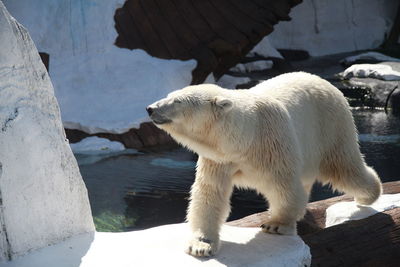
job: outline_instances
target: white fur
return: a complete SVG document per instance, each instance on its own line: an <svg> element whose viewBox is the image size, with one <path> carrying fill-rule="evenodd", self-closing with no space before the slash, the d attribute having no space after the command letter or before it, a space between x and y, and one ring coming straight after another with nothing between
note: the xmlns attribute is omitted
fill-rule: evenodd
<svg viewBox="0 0 400 267"><path fill-rule="evenodd" d="M262 227L265 232L283 234L296 234L296 221L303 217L311 188L316 180L331 184L333 188L354 196L359 203L368 205L374 202L381 193L381 184L378 176L372 168L366 166L357 144L357 133L347 101L339 90L326 81L314 75L301 72L284 74L264 82L249 90L226 90L214 85L205 85L191 86L171 93L168 97L153 104L156 115L169 119L173 122L156 125L166 131L180 143L199 154L196 179L191 191L191 198L187 218L193 233L187 249L188 253L198 256L207 256L216 252L219 245L219 230L229 214L230 208L229 200L234 186L255 189L267 198L270 208L270 218Z"/></svg>

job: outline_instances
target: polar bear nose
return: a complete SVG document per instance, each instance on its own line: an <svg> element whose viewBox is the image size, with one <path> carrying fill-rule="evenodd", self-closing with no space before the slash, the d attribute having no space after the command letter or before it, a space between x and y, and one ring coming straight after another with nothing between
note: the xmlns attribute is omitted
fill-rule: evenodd
<svg viewBox="0 0 400 267"><path fill-rule="evenodd" d="M146 109L147 112L149 116L151 116L154 110L151 106L148 106Z"/></svg>

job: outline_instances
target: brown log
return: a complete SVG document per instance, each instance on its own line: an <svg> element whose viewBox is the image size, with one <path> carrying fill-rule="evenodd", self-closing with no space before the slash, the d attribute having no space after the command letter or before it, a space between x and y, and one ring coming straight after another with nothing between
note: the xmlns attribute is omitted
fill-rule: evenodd
<svg viewBox="0 0 400 267"><path fill-rule="evenodd" d="M367 218L360 220L350 221L325 229L326 209L333 204L344 201L353 201L352 197L344 195L341 196L314 202L308 204L305 218L298 223L298 232L306 244L310 247L312 256L312 266L400 266L400 208L394 209L379 213ZM228 225L244 227L258 227L268 218L268 212L263 212L248 216L238 220L232 221L227 223ZM383 192L386 194L400 193L400 181L383 183Z"/></svg>
<svg viewBox="0 0 400 267"><path fill-rule="evenodd" d="M305 243L310 247L312 258L312 266L394 266L400 266L400 208L396 208L391 210L376 214L370 217L360 220L351 221L324 229L315 233L301 236Z"/></svg>
<svg viewBox="0 0 400 267"><path fill-rule="evenodd" d="M311 228L316 229L321 229L325 228L325 212L328 207L338 202L345 201L351 201L354 199L350 196L346 195L335 197L319 201L312 202L307 205L307 212L305 216L304 220L299 223L299 227L302 228L304 223L309 224ZM268 211L247 216L243 218L232 221L226 223L231 226L248 227L258 227L263 224L268 217ZM394 182L388 182L383 184L383 193L388 194L400 193L400 181Z"/></svg>

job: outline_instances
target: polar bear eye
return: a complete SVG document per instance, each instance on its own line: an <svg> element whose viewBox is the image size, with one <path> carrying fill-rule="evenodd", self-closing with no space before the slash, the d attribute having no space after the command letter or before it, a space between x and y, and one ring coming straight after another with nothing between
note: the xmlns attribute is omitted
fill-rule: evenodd
<svg viewBox="0 0 400 267"><path fill-rule="evenodd" d="M183 102L179 99L176 99L175 98L174 103L179 104Z"/></svg>

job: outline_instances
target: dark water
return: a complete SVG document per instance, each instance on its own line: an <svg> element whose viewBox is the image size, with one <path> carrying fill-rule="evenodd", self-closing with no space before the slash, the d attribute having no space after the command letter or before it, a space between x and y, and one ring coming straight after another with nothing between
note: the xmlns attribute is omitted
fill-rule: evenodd
<svg viewBox="0 0 400 267"><path fill-rule="evenodd" d="M115 155L101 156L76 155L80 165L80 169L88 190L97 231L123 231L146 228L163 224L183 222L188 201L188 193L194 178L196 156L182 148L173 151L140 153L132 151L128 151ZM360 141L361 149L368 164L374 167L384 182L398 180L400 179L400 118L388 116L382 111L368 111L354 110L353 114L360 134ZM229 220L237 219L256 212L264 211L266 207L264 199L251 191L242 191L236 190L231 198L232 210ZM328 198L335 195L329 188L316 185L313 190L311 201Z"/></svg>

